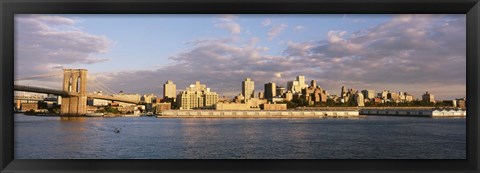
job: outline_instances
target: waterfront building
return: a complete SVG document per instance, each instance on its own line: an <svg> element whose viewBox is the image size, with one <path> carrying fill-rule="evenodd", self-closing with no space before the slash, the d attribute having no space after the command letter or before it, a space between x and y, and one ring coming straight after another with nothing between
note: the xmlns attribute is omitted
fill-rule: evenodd
<svg viewBox="0 0 480 173"><path fill-rule="evenodd" d="M395 93L388 93L388 94L387 98L395 102L399 100L399 94Z"/></svg>
<svg viewBox="0 0 480 173"><path fill-rule="evenodd" d="M297 76L295 81L291 81L287 82L287 90L292 91L292 93L300 93L303 91L301 90L307 87L307 85L305 83L305 76Z"/></svg>
<svg viewBox="0 0 480 173"><path fill-rule="evenodd" d="M254 81L249 78L246 78L245 81L242 81L242 95L244 96L245 100L249 100L250 98L254 98L255 96L254 88L255 89Z"/></svg>
<svg viewBox="0 0 480 173"><path fill-rule="evenodd" d="M434 95L430 93L427 91L426 92L426 93L422 95L422 100L425 101L435 103Z"/></svg>
<svg viewBox="0 0 480 173"><path fill-rule="evenodd" d="M358 106L362 107L365 106L364 103L364 99L365 101L363 94L360 92L356 92L355 96L357 105Z"/></svg>
<svg viewBox="0 0 480 173"><path fill-rule="evenodd" d="M261 107L263 110L287 110L287 104L273 104L265 103L267 104L262 104Z"/></svg>
<svg viewBox="0 0 480 173"><path fill-rule="evenodd" d="M271 82L270 82L264 85L264 95L265 99L269 100L270 102L275 95L276 97L276 88L275 83Z"/></svg>
<svg viewBox="0 0 480 173"><path fill-rule="evenodd" d="M464 98L462 99L456 99L456 104L458 108L465 109L466 107L466 99Z"/></svg>
<svg viewBox="0 0 480 173"><path fill-rule="evenodd" d="M311 82L311 86L302 90L302 97L306 100L307 100L310 105L312 105L315 103L322 102L326 102L327 98L327 94L325 90L323 90L319 85L318 87L315 80L312 80Z"/></svg>
<svg viewBox="0 0 480 173"><path fill-rule="evenodd" d="M258 93L258 98L260 99L264 99L264 92L259 91L261 92Z"/></svg>
<svg viewBox="0 0 480 173"><path fill-rule="evenodd" d="M285 94L285 101L289 101L293 100L293 93L291 91L287 91Z"/></svg>
<svg viewBox="0 0 480 173"><path fill-rule="evenodd" d="M146 103L154 103L156 100L156 96L154 94L150 94L148 95L143 95L140 99L141 102Z"/></svg>
<svg viewBox="0 0 480 173"><path fill-rule="evenodd" d="M245 98L242 93L239 93L239 95L235 96L234 101L236 103L245 103Z"/></svg>
<svg viewBox="0 0 480 173"><path fill-rule="evenodd" d="M209 90L211 89L206 87L206 85L202 84L201 85L199 81L196 81L196 83L191 85L187 87L185 91L180 92L177 96L177 106L181 109L213 109L215 105L218 101L218 95L216 92L212 92Z"/></svg>
<svg viewBox="0 0 480 173"><path fill-rule="evenodd" d="M156 103L152 105L154 106L152 107L156 108L154 109L156 114L158 114L162 112L163 111L172 109L171 108L171 103Z"/></svg>
<svg viewBox="0 0 480 173"><path fill-rule="evenodd" d="M283 96L284 92L285 94L286 89L284 87L280 86L276 86L276 96Z"/></svg>
<svg viewBox="0 0 480 173"><path fill-rule="evenodd" d="M163 90L164 94L163 97L164 99L169 98L176 98L176 84L172 82L174 81L168 80L164 85Z"/></svg>
<svg viewBox="0 0 480 173"><path fill-rule="evenodd" d="M362 90L362 93L366 99L371 99L375 98L375 91L373 90Z"/></svg>
<svg viewBox="0 0 480 173"><path fill-rule="evenodd" d="M388 93L390 93L390 91L386 90L381 91L383 92L378 93L378 97L384 100L386 100L388 97Z"/></svg>

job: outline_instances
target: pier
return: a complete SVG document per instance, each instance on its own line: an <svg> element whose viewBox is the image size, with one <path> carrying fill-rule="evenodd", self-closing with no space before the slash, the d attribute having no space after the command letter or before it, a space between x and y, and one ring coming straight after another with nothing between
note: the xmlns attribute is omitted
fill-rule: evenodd
<svg viewBox="0 0 480 173"><path fill-rule="evenodd" d="M450 110L428 109L396 109L392 108L388 109L373 109L369 108L371 109L363 109L359 110L360 114L363 115L368 115L389 116L405 116L424 117L466 117L466 110Z"/></svg>
<svg viewBox="0 0 480 173"><path fill-rule="evenodd" d="M169 110L161 112L163 113L156 118L356 118L360 117L359 111L294 111L296 110L288 111L227 111L204 110Z"/></svg>

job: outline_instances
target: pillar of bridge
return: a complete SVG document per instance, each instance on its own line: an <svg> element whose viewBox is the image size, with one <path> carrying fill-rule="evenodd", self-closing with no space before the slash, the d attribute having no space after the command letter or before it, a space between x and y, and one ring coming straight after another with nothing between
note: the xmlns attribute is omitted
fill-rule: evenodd
<svg viewBox="0 0 480 173"><path fill-rule="evenodd" d="M87 89L86 85L87 81L87 69L64 69L63 91L67 91L68 95L62 97L62 102L60 114L63 116L84 116L87 112Z"/></svg>

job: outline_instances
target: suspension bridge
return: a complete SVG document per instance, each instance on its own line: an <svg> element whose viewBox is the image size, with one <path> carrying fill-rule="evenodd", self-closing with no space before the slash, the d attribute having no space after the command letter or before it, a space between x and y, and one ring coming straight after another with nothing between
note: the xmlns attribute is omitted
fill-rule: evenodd
<svg viewBox="0 0 480 173"><path fill-rule="evenodd" d="M81 116L87 114L87 98L95 99L99 99L111 101L135 104L140 104L140 102L136 100L132 100L119 97L114 97L109 95L87 94L87 69L63 69L63 88L61 89L46 88L33 86L21 85L14 84L14 91L20 91L31 92L35 93L50 94L61 96L61 100L60 115L65 116ZM26 80L33 80L49 78L56 77L61 77L62 73L52 73L48 74L45 74L15 79L15 82ZM95 79L97 77L92 77L91 83L94 88L109 94L113 95L115 93L111 89L101 82Z"/></svg>

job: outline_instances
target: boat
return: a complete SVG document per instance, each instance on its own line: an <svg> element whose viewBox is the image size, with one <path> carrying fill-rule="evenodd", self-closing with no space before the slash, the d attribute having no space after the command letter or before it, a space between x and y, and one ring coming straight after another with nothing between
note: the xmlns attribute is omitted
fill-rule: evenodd
<svg viewBox="0 0 480 173"><path fill-rule="evenodd" d="M104 116L104 113L89 113L84 116L88 117L100 117Z"/></svg>

